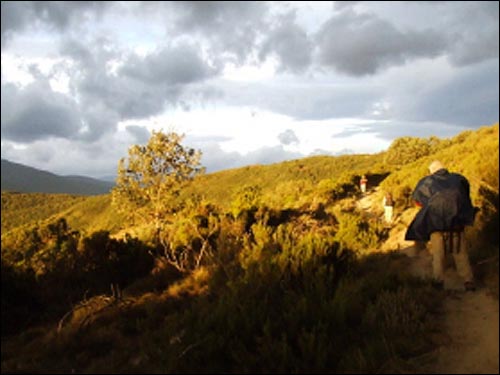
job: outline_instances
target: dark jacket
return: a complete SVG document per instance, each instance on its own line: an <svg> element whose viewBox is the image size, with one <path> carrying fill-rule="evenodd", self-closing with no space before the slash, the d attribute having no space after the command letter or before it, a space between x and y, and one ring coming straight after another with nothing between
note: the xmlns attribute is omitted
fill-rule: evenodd
<svg viewBox="0 0 500 375"><path fill-rule="evenodd" d="M465 177L456 173L451 173L443 168L428 176L421 179L413 192L412 197L422 207L413 220L408 229L405 236L405 240L428 241L432 232L441 231L448 231L458 227L473 224L476 210L473 206L470 197L470 187L469 183Z"/></svg>

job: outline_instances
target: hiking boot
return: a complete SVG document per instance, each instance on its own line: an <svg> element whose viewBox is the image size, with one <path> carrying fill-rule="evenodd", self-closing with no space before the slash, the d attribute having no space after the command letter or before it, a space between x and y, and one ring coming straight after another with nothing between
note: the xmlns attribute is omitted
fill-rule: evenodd
<svg viewBox="0 0 500 375"><path fill-rule="evenodd" d="M468 291L474 291L476 290L476 286L474 282L472 281L468 281L464 283L465 290Z"/></svg>

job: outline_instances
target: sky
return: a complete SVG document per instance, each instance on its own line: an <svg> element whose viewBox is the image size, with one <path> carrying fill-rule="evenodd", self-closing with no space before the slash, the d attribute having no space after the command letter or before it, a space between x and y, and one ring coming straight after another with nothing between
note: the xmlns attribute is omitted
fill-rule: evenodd
<svg viewBox="0 0 500 375"><path fill-rule="evenodd" d="M183 145L203 151L202 164L210 172L254 164L267 164L316 155L369 154L386 150L394 139L405 136L450 138L462 132L499 122L499 3L476 1L365 2L361 1L326 2L257 2L243 1L203 2L1 1L1 155L4 159L63 175L82 175L100 178L116 175L119 158L127 157L131 145L146 144L153 130L184 134Z"/></svg>

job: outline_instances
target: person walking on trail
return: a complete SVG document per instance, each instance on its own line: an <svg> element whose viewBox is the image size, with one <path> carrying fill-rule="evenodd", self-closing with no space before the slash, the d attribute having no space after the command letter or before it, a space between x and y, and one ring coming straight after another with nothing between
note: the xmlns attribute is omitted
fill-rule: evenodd
<svg viewBox="0 0 500 375"><path fill-rule="evenodd" d="M367 179L365 175L362 175L360 181L360 188L362 193L365 194L366 192L366 188L368 180Z"/></svg>
<svg viewBox="0 0 500 375"><path fill-rule="evenodd" d="M389 191L384 197L382 202L384 209L384 218L386 225L390 226L392 224L393 212L394 203L392 195Z"/></svg>
<svg viewBox="0 0 500 375"><path fill-rule="evenodd" d="M476 209L472 204L470 196L470 185L468 181L463 175L456 173L450 173L441 162L436 160L431 163L429 167L430 174L419 181L412 195L414 201L421 208L409 226L405 235L405 240L424 241L430 241L430 248L433 260L433 284L439 288L444 288L445 249L452 253L458 274L465 280L464 286L466 290L475 290L475 283L467 252L467 244L463 227L473 225Z"/></svg>

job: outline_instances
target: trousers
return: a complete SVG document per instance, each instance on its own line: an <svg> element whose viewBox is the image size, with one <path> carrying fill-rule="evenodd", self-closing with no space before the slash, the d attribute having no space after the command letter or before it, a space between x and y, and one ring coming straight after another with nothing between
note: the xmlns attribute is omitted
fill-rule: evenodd
<svg viewBox="0 0 500 375"><path fill-rule="evenodd" d="M462 229L457 231L443 232L433 232L430 237L433 272L433 276L436 281L444 281L445 261L446 251L449 251L453 256L457 273L463 278L465 282L473 282L473 275L467 251L467 245L464 231Z"/></svg>
<svg viewBox="0 0 500 375"><path fill-rule="evenodd" d="M393 210L393 206L384 206L384 218L386 223L391 224L392 222Z"/></svg>

